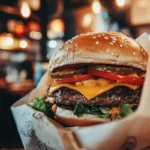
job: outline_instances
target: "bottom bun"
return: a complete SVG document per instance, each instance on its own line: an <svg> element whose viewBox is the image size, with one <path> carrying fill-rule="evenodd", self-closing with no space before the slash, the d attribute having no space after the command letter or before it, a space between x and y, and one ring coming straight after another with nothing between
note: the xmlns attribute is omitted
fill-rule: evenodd
<svg viewBox="0 0 150 150"><path fill-rule="evenodd" d="M77 117L77 116L73 114L73 111L64 109L64 108L57 107L55 114L55 119L60 122L66 125L73 126L86 126L98 124L108 122L111 120L109 119L100 118L98 115L86 114L81 115L83 116Z"/></svg>

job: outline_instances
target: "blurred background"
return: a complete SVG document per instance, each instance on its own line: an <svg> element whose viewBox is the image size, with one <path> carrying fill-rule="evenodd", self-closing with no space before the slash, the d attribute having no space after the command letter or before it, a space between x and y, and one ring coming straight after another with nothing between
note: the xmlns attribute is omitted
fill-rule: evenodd
<svg viewBox="0 0 150 150"><path fill-rule="evenodd" d="M10 106L34 88L38 83L41 77L46 70L48 65L48 61L51 57L52 53L67 40L78 34L89 32L108 31L119 31L131 37L135 38L144 32L148 33L150 39L150 0L0 0L0 149L22 149L23 147L21 142L10 110Z"/></svg>

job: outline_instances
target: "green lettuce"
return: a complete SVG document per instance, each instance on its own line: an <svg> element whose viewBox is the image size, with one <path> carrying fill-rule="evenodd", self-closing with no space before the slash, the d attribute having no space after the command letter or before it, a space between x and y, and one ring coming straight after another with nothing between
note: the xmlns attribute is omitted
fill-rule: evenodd
<svg viewBox="0 0 150 150"><path fill-rule="evenodd" d="M92 114L97 115L101 118L110 118L111 114L110 108L108 107L103 107L93 106L85 105L80 101L78 101L75 106L74 109L73 113L78 117L82 116L84 114ZM30 103L30 107L31 106L35 109L44 113L48 116L52 118L54 118L54 115L52 111L52 106L53 104L48 103L50 102L45 102L45 98L41 98L35 97L34 101L32 102L34 103ZM137 106L137 105L132 106L129 104L123 104L120 108L120 114L116 116L116 120L124 117L132 113L136 110Z"/></svg>
<svg viewBox="0 0 150 150"><path fill-rule="evenodd" d="M98 115L102 118L109 118L111 114L109 113L111 112L109 107L98 107L85 105L84 106L82 102L78 101L75 106L74 111L73 113L78 117L79 117L84 114L91 114ZM120 114L116 116L116 120L124 117L132 113L136 110L137 106L137 105L132 106L129 104L123 104L120 109Z"/></svg>
<svg viewBox="0 0 150 150"><path fill-rule="evenodd" d="M82 104L82 102L78 101L75 106L74 111L73 113L78 117L79 117L84 114L91 114L98 115L103 118L108 118L110 114L110 108L106 107L97 107L85 105Z"/></svg>
<svg viewBox="0 0 150 150"><path fill-rule="evenodd" d="M52 118L53 118L53 114L52 109L51 109L53 104L48 103L50 102L45 102L45 98L41 98L35 97L34 101L32 102L34 103L30 103L30 107L31 106L35 109L44 113L48 116Z"/></svg>
<svg viewBox="0 0 150 150"><path fill-rule="evenodd" d="M137 105L132 106L129 104L123 104L120 109L120 114L116 116L116 120L126 116L132 113L136 110L137 106Z"/></svg>

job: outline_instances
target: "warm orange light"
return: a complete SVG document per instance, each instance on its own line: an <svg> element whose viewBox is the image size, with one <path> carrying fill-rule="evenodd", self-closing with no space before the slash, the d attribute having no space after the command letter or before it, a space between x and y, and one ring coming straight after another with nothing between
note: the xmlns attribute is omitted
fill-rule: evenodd
<svg viewBox="0 0 150 150"><path fill-rule="evenodd" d="M15 39L12 34L1 34L0 39L0 48L3 49L9 49L7 50L12 49L13 49L15 45Z"/></svg>
<svg viewBox="0 0 150 150"><path fill-rule="evenodd" d="M20 47L23 48L27 48L28 45L27 41L23 40L21 40L20 43Z"/></svg>
<svg viewBox="0 0 150 150"><path fill-rule="evenodd" d="M100 4L98 0L94 0L92 5L92 9L95 14L99 14L100 12L101 7Z"/></svg>
<svg viewBox="0 0 150 150"><path fill-rule="evenodd" d="M92 24L92 15L90 14L85 14L83 18L83 22L82 23L83 27L87 27L90 26L91 22Z"/></svg>
<svg viewBox="0 0 150 150"><path fill-rule="evenodd" d="M40 9L40 0L28 0L29 4L31 8L31 9L36 11Z"/></svg>
<svg viewBox="0 0 150 150"><path fill-rule="evenodd" d="M25 18L26 18L30 17L31 13L31 11L29 6L27 2L25 1L23 1L21 7L21 11L20 9L21 15Z"/></svg>
<svg viewBox="0 0 150 150"><path fill-rule="evenodd" d="M14 41L12 37L6 37L5 44L8 46L14 45L13 44Z"/></svg>
<svg viewBox="0 0 150 150"><path fill-rule="evenodd" d="M14 32L16 24L16 21L12 19L10 20L8 20L7 25L7 27L10 32Z"/></svg>
<svg viewBox="0 0 150 150"><path fill-rule="evenodd" d="M21 24L19 24L15 26L15 28L14 32L19 36L23 35L25 31L25 27Z"/></svg>
<svg viewBox="0 0 150 150"><path fill-rule="evenodd" d="M65 27L64 23L62 19L55 19L49 23L48 28L54 32L63 32L65 28Z"/></svg>
<svg viewBox="0 0 150 150"><path fill-rule="evenodd" d="M34 31L40 31L40 26L37 22L31 21L28 23L28 26L29 30Z"/></svg>
<svg viewBox="0 0 150 150"><path fill-rule="evenodd" d="M125 0L116 0L116 5L119 7L123 7L125 4Z"/></svg>

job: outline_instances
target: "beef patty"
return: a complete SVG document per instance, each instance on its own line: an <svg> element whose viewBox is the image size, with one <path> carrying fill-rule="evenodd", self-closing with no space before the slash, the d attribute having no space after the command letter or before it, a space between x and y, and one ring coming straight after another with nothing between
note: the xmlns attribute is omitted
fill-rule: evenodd
<svg viewBox="0 0 150 150"><path fill-rule="evenodd" d="M116 87L96 97L89 101L87 98L77 91L67 88L62 88L53 93L54 100L56 104L61 105L69 106L70 105L74 105L78 102L76 101L82 101L83 104L98 106L120 106L120 105L128 103L129 104L138 104L139 102L142 89L142 87L141 87L136 90L132 90L127 87L121 86L120 87Z"/></svg>

